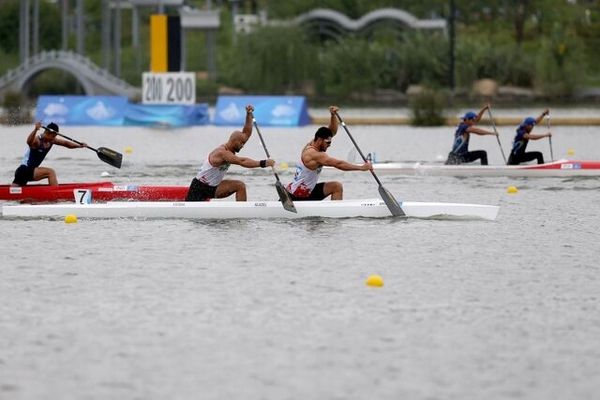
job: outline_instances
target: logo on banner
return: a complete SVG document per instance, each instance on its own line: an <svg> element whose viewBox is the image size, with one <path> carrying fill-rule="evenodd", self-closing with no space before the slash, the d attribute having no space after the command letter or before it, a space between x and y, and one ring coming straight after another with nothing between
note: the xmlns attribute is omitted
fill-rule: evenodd
<svg viewBox="0 0 600 400"><path fill-rule="evenodd" d="M226 121L235 121L242 117L241 116L240 112L234 103L230 103L228 107L222 110L219 114L222 119Z"/></svg>
<svg viewBox="0 0 600 400"><path fill-rule="evenodd" d="M61 103L49 103L43 110L44 114L50 117L61 116L65 117L64 116L68 115L69 109L65 104Z"/></svg>
<svg viewBox="0 0 600 400"><path fill-rule="evenodd" d="M103 101L97 101L95 105L87 110L86 109L86 114L91 118L98 121L113 118L116 114L115 108L107 107Z"/></svg>
<svg viewBox="0 0 600 400"><path fill-rule="evenodd" d="M279 104L272 110L272 114L273 116L278 118L285 117L291 117L295 115L296 113L295 108L292 106L284 104Z"/></svg>

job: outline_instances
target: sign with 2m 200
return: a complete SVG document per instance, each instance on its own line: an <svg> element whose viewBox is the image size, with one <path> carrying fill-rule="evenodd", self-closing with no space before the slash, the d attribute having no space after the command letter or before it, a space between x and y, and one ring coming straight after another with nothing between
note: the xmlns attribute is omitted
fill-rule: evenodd
<svg viewBox="0 0 600 400"><path fill-rule="evenodd" d="M188 72L158 73L147 72L143 74L143 82L142 89L143 91L142 104L195 104L196 100L196 82L194 73Z"/></svg>

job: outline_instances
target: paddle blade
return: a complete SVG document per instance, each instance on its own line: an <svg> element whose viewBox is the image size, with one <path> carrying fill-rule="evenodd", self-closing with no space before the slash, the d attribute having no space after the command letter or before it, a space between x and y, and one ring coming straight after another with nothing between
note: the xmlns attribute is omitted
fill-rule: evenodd
<svg viewBox="0 0 600 400"><path fill-rule="evenodd" d="M287 191L279 181L277 181L275 185L281 202L285 210L295 213L297 213L297 211L289 194Z"/></svg>
<svg viewBox="0 0 600 400"><path fill-rule="evenodd" d="M393 195L382 186L380 184L379 188L379 192L381 197L392 214L394 216L401 217L405 217L406 215L399 204L396 200Z"/></svg>
<svg viewBox="0 0 600 400"><path fill-rule="evenodd" d="M121 168L122 162L122 154L107 148L101 147L97 149L97 154L100 159L105 162L117 168Z"/></svg>

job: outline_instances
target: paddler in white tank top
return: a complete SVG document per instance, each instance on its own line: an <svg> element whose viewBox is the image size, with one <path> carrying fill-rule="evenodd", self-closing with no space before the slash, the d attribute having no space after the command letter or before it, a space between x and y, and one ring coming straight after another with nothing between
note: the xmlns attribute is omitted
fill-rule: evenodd
<svg viewBox="0 0 600 400"><path fill-rule="evenodd" d="M246 107L246 120L242 131L234 131L227 142L221 145L208 154L195 178L192 181L186 197L186 201L206 201L212 198L225 198L235 193L236 201L247 201L246 187L243 181L223 179L230 165L235 164L246 168L269 167L274 165L274 160L268 159L260 161L245 157L240 157L235 154L240 151L251 136L253 124L252 117L254 109L251 104Z"/></svg>
<svg viewBox="0 0 600 400"><path fill-rule="evenodd" d="M335 115L339 108L335 106L330 106L329 109L331 115L329 127L320 127L315 134L314 139L306 145L302 151L300 160L297 165L294 180L285 187L294 201L307 200L322 200L331 195L331 200L343 200L343 187L341 183L336 181L317 183L321 171L323 166L330 166L345 171L365 171L372 170L372 166L369 162L361 165L354 164L328 156L326 152L330 145L333 137L337 133L338 125L338 121Z"/></svg>

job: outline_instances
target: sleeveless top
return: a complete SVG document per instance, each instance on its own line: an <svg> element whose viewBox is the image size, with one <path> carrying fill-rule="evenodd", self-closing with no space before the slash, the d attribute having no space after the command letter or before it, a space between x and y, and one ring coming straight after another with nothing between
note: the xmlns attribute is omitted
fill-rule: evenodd
<svg viewBox="0 0 600 400"><path fill-rule="evenodd" d="M209 160L210 152L201 166L195 178L207 185L215 187L219 185L223 179L227 171L230 166L230 163L225 163L218 167L213 167Z"/></svg>
<svg viewBox="0 0 600 400"><path fill-rule="evenodd" d="M455 155L460 156L468 153L468 147L470 135L466 130L470 126L465 123L460 123L457 128L455 133L455 137L451 153Z"/></svg>
<svg viewBox="0 0 600 400"><path fill-rule="evenodd" d="M512 148L511 152L514 154L520 153L524 153L527 146L529 140L525 139L524 136L526 132L525 127L521 126L519 126L516 131L516 134L514 139Z"/></svg>
<svg viewBox="0 0 600 400"><path fill-rule="evenodd" d="M296 168L296 171L292 182L289 183L286 188L288 192L297 197L308 197L316 185L320 174L322 170L322 165L315 170L312 170L306 167L302 160L301 156Z"/></svg>
<svg viewBox="0 0 600 400"><path fill-rule="evenodd" d="M50 143L48 147L44 147L44 143L42 139L43 134L38 134L38 138L40 141L40 148L34 148L28 147L20 164L26 166L33 168L38 168L54 144Z"/></svg>

